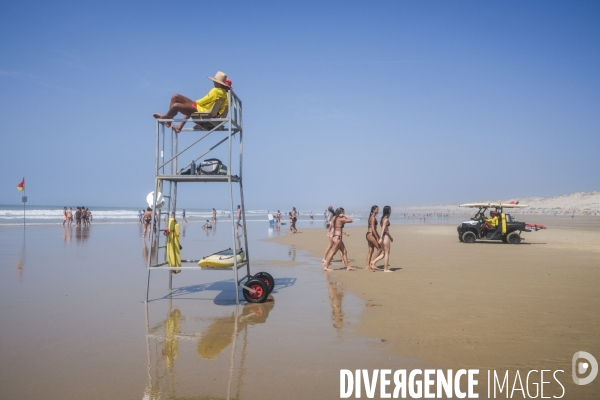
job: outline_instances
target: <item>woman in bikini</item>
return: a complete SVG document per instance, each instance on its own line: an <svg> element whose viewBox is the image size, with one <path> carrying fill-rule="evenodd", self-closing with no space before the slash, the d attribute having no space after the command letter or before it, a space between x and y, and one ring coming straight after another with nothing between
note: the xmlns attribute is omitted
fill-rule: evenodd
<svg viewBox="0 0 600 400"><path fill-rule="evenodd" d="M73 219L73 216L72 207L69 207L69 208L66 213L67 217L68 226L70 227L72 223Z"/></svg>
<svg viewBox="0 0 600 400"><path fill-rule="evenodd" d="M374 256L376 258L381 254L382 250L381 246L378 242L380 238L377 229L377 225L378 225L376 217L379 211L378 206L374 205L371 209L370 215L368 221L368 230L366 234L366 238L368 245L368 252L366 260L366 265L365 269L368 270L375 271L375 269L371 267L371 260L373 257L374 250L377 249L377 251Z"/></svg>
<svg viewBox="0 0 600 400"><path fill-rule="evenodd" d="M356 269L350 266L347 257L347 251L342 240L343 228L346 223L351 223L354 221L345 215L343 208L338 208L335 213L335 216L330 224L333 226L333 233L332 237L333 245L328 255L324 264L324 271L330 271L333 269L329 268L332 259L338 250L342 252L342 259L348 271Z"/></svg>
<svg viewBox="0 0 600 400"><path fill-rule="evenodd" d="M390 227L389 217L391 214L391 206L385 206L383 210L383 215L380 222L382 230L382 235L377 242L381 245L384 252L374 259L370 264L372 269L376 269L375 265L379 260L384 259L384 268L383 272L394 272L389 269L389 262L390 246L393 239L389 233L389 225Z"/></svg>
<svg viewBox="0 0 600 400"><path fill-rule="evenodd" d="M150 237L150 226L152 222L152 208L148 207L145 212L143 216L144 225L143 238L144 240L147 232L149 239Z"/></svg>

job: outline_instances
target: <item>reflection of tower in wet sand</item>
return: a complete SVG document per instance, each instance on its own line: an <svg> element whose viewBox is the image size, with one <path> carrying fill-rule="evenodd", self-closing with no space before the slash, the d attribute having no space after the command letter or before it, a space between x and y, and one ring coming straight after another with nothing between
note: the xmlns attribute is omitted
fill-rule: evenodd
<svg viewBox="0 0 600 400"><path fill-rule="evenodd" d="M185 316L181 310L172 308L170 298L168 317L151 328L149 324L149 308L146 302L148 369L148 382L143 396L144 400L173 399L238 399L243 385L243 376L246 354L248 327L258 323L264 323L275 304L270 295L267 302L259 304L246 304L239 314L237 305L234 312L208 319L209 325L198 329L197 324L207 321L206 317L194 316ZM239 368L235 367L236 341L238 333L244 330L243 343ZM212 385L203 385L198 379L198 372L202 376L209 374L217 374L223 385L221 390L218 383L211 380ZM196 352L199 357L190 358L190 341L197 341ZM223 353L231 345L231 357L222 357ZM238 373L237 381L233 381L236 369ZM228 376L227 385L224 381Z"/></svg>

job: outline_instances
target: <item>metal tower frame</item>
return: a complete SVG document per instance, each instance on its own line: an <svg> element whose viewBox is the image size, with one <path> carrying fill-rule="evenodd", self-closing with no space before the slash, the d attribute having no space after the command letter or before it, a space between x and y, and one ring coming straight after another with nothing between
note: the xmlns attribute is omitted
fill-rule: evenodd
<svg viewBox="0 0 600 400"><path fill-rule="evenodd" d="M148 257L146 302L148 302L151 270L233 270L236 298L236 304L239 304L238 286L253 291L240 282L246 278L250 279L250 259L247 236L242 178L243 154L242 102L233 91L228 90L228 112L223 118L203 118L193 114L190 119L156 119L155 184L152 219L152 228L157 222L157 230L151 229L150 238L150 247L156 246L156 255ZM227 183L229 187L230 209L230 217L232 233L232 249L234 249L234 266L226 268L208 268L197 266L184 266L183 263L196 263L200 260L182 260L182 267L169 267L167 261L166 242L161 246L161 229L160 222L163 216L169 217L177 214L177 183L200 183ZM227 175L181 175L179 172L184 170L224 143L228 145ZM245 259L238 263L236 256L238 247L236 239L233 203L233 183L239 184L244 241ZM224 138L195 157L192 162L180 167L178 161L184 153L188 157L193 149L198 149L202 140L219 133L227 133ZM232 167L234 138L237 134L239 141L239 171L237 175L233 175ZM191 132L201 136L183 149L179 150L178 136L186 133ZM165 127L164 122L173 122L189 121L197 125L192 128L184 128L177 134L173 129ZM166 204L157 210L157 195L160 191ZM246 265L247 274L239 280L238 270ZM169 274L169 290L172 291L172 274ZM163 254L163 261L159 262L161 249Z"/></svg>

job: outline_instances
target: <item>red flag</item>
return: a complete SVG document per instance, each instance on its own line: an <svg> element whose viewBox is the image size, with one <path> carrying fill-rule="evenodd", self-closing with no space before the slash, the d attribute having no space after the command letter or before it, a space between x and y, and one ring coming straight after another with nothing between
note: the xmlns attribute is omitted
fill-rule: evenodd
<svg viewBox="0 0 600 400"><path fill-rule="evenodd" d="M24 177L19 185L17 185L17 189L20 191L24 191L25 185Z"/></svg>

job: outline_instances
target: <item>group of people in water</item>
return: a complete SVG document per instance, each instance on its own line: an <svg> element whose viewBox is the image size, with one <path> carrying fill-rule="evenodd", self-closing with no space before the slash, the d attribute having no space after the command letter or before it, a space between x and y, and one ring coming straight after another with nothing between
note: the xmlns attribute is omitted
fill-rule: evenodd
<svg viewBox="0 0 600 400"><path fill-rule="evenodd" d="M63 210L63 226L71 226L74 218L75 220L76 226L89 226L93 218L91 211L85 207L77 207L74 214L71 207L67 208L66 205Z"/></svg>
<svg viewBox="0 0 600 400"><path fill-rule="evenodd" d="M389 232L391 210L391 206L385 206L380 220L378 222L379 206L372 206L368 220L368 226L366 234L366 239L368 246L368 250L365 269L373 272L379 270L375 264L383 259L384 261L384 267L383 272L394 272L389 267L389 259L391 243L393 239ZM341 207L334 211L331 205L328 210L327 224L329 241L322 260L324 271L331 271L330 265L335 254L339 251L342 256L342 260L347 270L349 271L357 269L350 266L347 255L347 250L342 239L344 235L349 236L343 229L345 225L354 221L345 214L345 210ZM379 224L381 227L381 235L379 235L377 228Z"/></svg>

